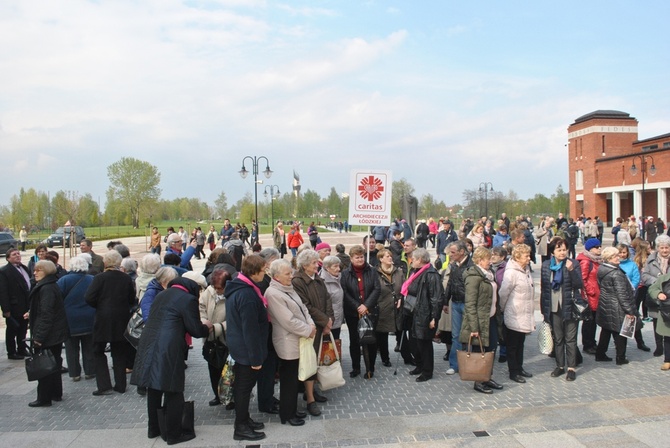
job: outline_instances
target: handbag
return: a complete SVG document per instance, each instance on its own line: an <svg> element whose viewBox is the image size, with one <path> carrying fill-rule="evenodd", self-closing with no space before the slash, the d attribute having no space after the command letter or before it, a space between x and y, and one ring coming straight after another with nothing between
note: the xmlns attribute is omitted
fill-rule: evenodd
<svg viewBox="0 0 670 448"><path fill-rule="evenodd" d="M223 368L229 355L228 347L218 339L212 340L207 340L204 342L202 351L203 357L207 362L218 370Z"/></svg>
<svg viewBox="0 0 670 448"><path fill-rule="evenodd" d="M323 341L322 338L322 343L320 349L319 355L317 359L319 366L324 365L330 365L342 357L341 339L333 339L333 342L329 340Z"/></svg>
<svg viewBox="0 0 670 448"><path fill-rule="evenodd" d="M340 360L340 356L337 350L335 351L336 360L328 365L319 365L317 368L317 380L320 384L321 390L327 390L343 386L345 381ZM321 341L319 353L319 359L321 359L321 354L324 343L322 333L321 337ZM335 341L331 332L330 334L330 339L333 346L335 346Z"/></svg>
<svg viewBox="0 0 670 448"><path fill-rule="evenodd" d="M229 355L223 367L219 381L218 390L220 400L223 405L227 405L234 401L233 387L235 378L233 369L235 362L231 356Z"/></svg>
<svg viewBox="0 0 670 448"><path fill-rule="evenodd" d="M142 315L141 308L138 306L136 310L133 312L124 332L124 336L133 347L137 349L139 342L145 323Z"/></svg>
<svg viewBox="0 0 670 448"><path fill-rule="evenodd" d="M551 353L554 348L554 344L552 335L551 330L551 325L543 320L538 331L538 341L539 349L541 353L547 355Z"/></svg>
<svg viewBox="0 0 670 448"><path fill-rule="evenodd" d="M468 381L485 382L491 379L494 357L494 352L472 353L472 344L473 336L470 336L467 351L457 350L458 373L462 381ZM483 350L481 338L477 336L479 343L480 349Z"/></svg>
<svg viewBox="0 0 670 448"><path fill-rule="evenodd" d="M51 350L39 350L35 351L33 347L32 340L29 349L29 357L25 359L25 367L28 379L28 381L35 381L43 378L60 370L55 358Z"/></svg>
<svg viewBox="0 0 670 448"><path fill-rule="evenodd" d="M360 343L362 345L368 345L376 343L376 339L373 325L370 317L366 314L361 317L358 322L358 331Z"/></svg>
<svg viewBox="0 0 670 448"><path fill-rule="evenodd" d="M313 343L314 342L313 338L300 337L299 356L299 364L298 379L301 381L306 381L317 373L317 358Z"/></svg>
<svg viewBox="0 0 670 448"><path fill-rule="evenodd" d="M592 319L592 314L589 307L588 302L584 301L581 297L577 297L572 301L571 316L573 320L582 321L587 321Z"/></svg>
<svg viewBox="0 0 670 448"><path fill-rule="evenodd" d="M404 299L403 304L403 308L410 313L413 313L416 306L417 301L417 297L412 295L406 295Z"/></svg>

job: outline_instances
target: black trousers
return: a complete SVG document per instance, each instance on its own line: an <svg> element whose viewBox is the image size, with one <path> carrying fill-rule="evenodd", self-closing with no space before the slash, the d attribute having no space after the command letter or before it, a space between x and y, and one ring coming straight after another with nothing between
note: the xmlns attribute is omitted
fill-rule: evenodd
<svg viewBox="0 0 670 448"><path fill-rule="evenodd" d="M601 357L605 356L609 345L610 337L614 338L614 342L616 351L616 359L624 359L626 354L627 342L627 338L621 335L617 332L601 328L600 335L596 351L596 356Z"/></svg>
<svg viewBox="0 0 670 448"><path fill-rule="evenodd" d="M125 371L126 367L128 342L124 341L110 342L115 384L112 386L109 370L107 357L105 353L106 342L96 342L94 348L96 381L97 387L99 391L104 391L112 389L122 392L126 391L126 375Z"/></svg>
<svg viewBox="0 0 670 448"><path fill-rule="evenodd" d="M507 359L509 372L510 376L515 375L519 375L523 369L524 350L524 346L526 334L507 328L506 332L507 342Z"/></svg>
<svg viewBox="0 0 670 448"><path fill-rule="evenodd" d="M207 363L212 390L216 399L219 397L218 386L221 376L222 369L215 366L209 363Z"/></svg>
<svg viewBox="0 0 670 448"><path fill-rule="evenodd" d="M49 350L54 356L58 367L58 371L38 380L37 391L37 400L41 402L50 402L54 399L62 398L63 392L61 373L60 370L62 366L62 344L58 344L56 345L42 348L41 350Z"/></svg>
<svg viewBox="0 0 670 448"><path fill-rule="evenodd" d="M381 358L382 362L390 361L390 356L389 352L388 343L389 336L388 332L376 332L377 348Z"/></svg>
<svg viewBox="0 0 670 448"><path fill-rule="evenodd" d="M20 309L13 307L10 311L10 317L6 318L6 335L5 337L7 354L10 355L25 354L27 351L26 343L23 341L26 337L28 326L28 320L23 318L23 314Z"/></svg>
<svg viewBox="0 0 670 448"><path fill-rule="evenodd" d="M280 410L279 414L282 421L285 421L294 418L297 411L298 401L297 402L299 384L298 375L299 360L284 360L279 357L280 398Z"/></svg>
<svg viewBox="0 0 670 448"><path fill-rule="evenodd" d="M345 316L345 320L347 324L350 341L349 349L353 370L361 371L361 346L358 331L358 317L349 316ZM366 346L367 348L368 360L365 360L366 364L366 371L374 372L374 367L377 350L376 344L370 344Z"/></svg>
<svg viewBox="0 0 670 448"><path fill-rule="evenodd" d="M165 409L166 424L168 441L177 439L181 436L182 430L182 419L184 403L184 397L183 392L171 392L156 390L148 387L147 394L148 426L149 433L159 434L158 413L158 409L162 407Z"/></svg>
<svg viewBox="0 0 670 448"><path fill-rule="evenodd" d="M432 339L417 339L412 336L410 331L409 345L418 369L421 369L421 375L427 378L432 378L434 369L434 352Z"/></svg>
<svg viewBox="0 0 670 448"><path fill-rule="evenodd" d="M582 331L581 329L583 349L585 350L597 347L596 346L596 339L595 339L597 327L596 320L596 311L591 311L592 315L592 319L582 322Z"/></svg>
<svg viewBox="0 0 670 448"><path fill-rule="evenodd" d="M268 411L272 409L274 405L274 398L275 374L277 370L277 356L272 343L272 324L269 325L268 340L268 354L258 375L257 382L258 410L262 412Z"/></svg>
<svg viewBox="0 0 670 448"><path fill-rule="evenodd" d="M251 368L251 366L237 363L234 365L235 381L235 385L233 389L234 393L235 409L235 428L240 428L246 426L250 418L249 407L251 393L256 383L259 371Z"/></svg>

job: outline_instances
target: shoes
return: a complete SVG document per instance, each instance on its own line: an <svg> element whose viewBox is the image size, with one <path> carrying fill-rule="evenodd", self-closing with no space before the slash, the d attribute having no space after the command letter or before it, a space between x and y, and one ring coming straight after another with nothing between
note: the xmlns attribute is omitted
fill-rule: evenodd
<svg viewBox="0 0 670 448"><path fill-rule="evenodd" d="M524 377L520 375L514 375L514 374L509 376L511 380L521 384L526 383L526 381Z"/></svg>
<svg viewBox="0 0 670 448"><path fill-rule="evenodd" d="M289 423L289 425L294 426L301 426L305 424L305 420L304 419L296 418L292 418L288 420L281 420L281 424L284 424Z"/></svg>
<svg viewBox="0 0 670 448"><path fill-rule="evenodd" d="M551 376L551 377L555 377L553 378L559 377L565 374L565 369L563 368L557 367L552 371Z"/></svg>
<svg viewBox="0 0 670 448"><path fill-rule="evenodd" d="M248 422L247 420L247 425L253 430L257 431L258 430L264 429L264 423L260 422L256 422L249 418Z"/></svg>
<svg viewBox="0 0 670 448"><path fill-rule="evenodd" d="M147 393L147 388L145 387L138 386L137 389L137 393L142 396L145 396Z"/></svg>
<svg viewBox="0 0 670 448"><path fill-rule="evenodd" d="M415 381L418 382L424 382L429 380L433 377L429 376L426 376L422 374L421 375L417 377Z"/></svg>
<svg viewBox="0 0 670 448"><path fill-rule="evenodd" d="M360 370L352 370L349 374L350 378L354 378L360 375Z"/></svg>
<svg viewBox="0 0 670 448"><path fill-rule="evenodd" d="M485 394L492 394L493 390L485 385L484 383L476 382L474 384L474 390Z"/></svg>
<svg viewBox="0 0 670 448"><path fill-rule="evenodd" d="M220 398L219 397L215 397L214 399L209 401L209 406L217 406L221 404Z"/></svg>
<svg viewBox="0 0 670 448"><path fill-rule="evenodd" d="M60 372L62 374L68 373L69 371L67 367L61 367Z"/></svg>
<svg viewBox="0 0 670 448"><path fill-rule="evenodd" d="M23 360L24 358L24 356L17 354L8 354L8 359L11 360Z"/></svg>
<svg viewBox="0 0 670 448"><path fill-rule="evenodd" d="M665 371L670 370L670 362L666 362L662 364L661 369L661 370Z"/></svg>
<svg viewBox="0 0 670 448"><path fill-rule="evenodd" d="M520 375L526 378L532 378L533 376L532 374L522 369L520 373Z"/></svg>
<svg viewBox="0 0 670 448"><path fill-rule="evenodd" d="M84 376L85 380L87 380L95 378L95 374L91 374L93 375L86 375Z"/></svg>
<svg viewBox="0 0 670 448"><path fill-rule="evenodd" d="M455 369L451 368L449 368L446 372L447 375L454 375L456 373Z"/></svg>
<svg viewBox="0 0 670 448"><path fill-rule="evenodd" d="M576 378L576 372L573 370L568 370L567 373L566 377L566 381L574 381Z"/></svg>
<svg viewBox="0 0 670 448"><path fill-rule="evenodd" d="M481 384L491 389L502 390L504 386L503 386L492 379L488 381Z"/></svg>
<svg viewBox="0 0 670 448"><path fill-rule="evenodd" d="M653 356L658 357L663 355L663 347L657 347L653 353Z"/></svg>
<svg viewBox="0 0 670 448"><path fill-rule="evenodd" d="M643 343L639 343L637 346L638 349L643 351L646 352L650 352L651 350L650 348Z"/></svg>
<svg viewBox="0 0 670 448"><path fill-rule="evenodd" d="M38 400L28 403L29 407L48 407L52 406L52 405L51 401L43 401Z"/></svg>
<svg viewBox="0 0 670 448"><path fill-rule="evenodd" d="M449 359L450 353L448 352L443 356L443 360L446 361L450 360Z"/></svg>
<svg viewBox="0 0 670 448"><path fill-rule="evenodd" d="M400 345L398 344L397 343L394 349L394 352L400 352Z"/></svg>
<svg viewBox="0 0 670 448"><path fill-rule="evenodd" d="M409 372L410 375L417 375L421 374L422 370L418 367L410 371Z"/></svg>
<svg viewBox="0 0 670 448"><path fill-rule="evenodd" d="M625 358L617 358L616 361L616 365L624 365L629 363L629 360Z"/></svg>
<svg viewBox="0 0 670 448"><path fill-rule="evenodd" d="M312 402L307 404L307 408L306 408L309 414L313 416L320 416L321 412L316 402Z"/></svg>
<svg viewBox="0 0 670 448"><path fill-rule="evenodd" d="M389 360L382 362L383 366L388 367L392 367L392 365L390 361Z"/></svg>
<svg viewBox="0 0 670 448"><path fill-rule="evenodd" d="M373 378L374 374L374 371L370 371L366 372L366 373L364 377L365 379L369 379Z"/></svg>
<svg viewBox="0 0 670 448"><path fill-rule="evenodd" d="M225 407L226 410L231 410L235 409L235 403L233 402L229 402Z"/></svg>
<svg viewBox="0 0 670 448"><path fill-rule="evenodd" d="M498 361L500 363L505 363L507 360L507 358L508 357L500 355L502 356L499 356Z"/></svg>
<svg viewBox="0 0 670 448"><path fill-rule="evenodd" d="M603 356L596 355L595 360L598 362L610 362L613 360L612 358L607 356L608 355L601 355Z"/></svg>
<svg viewBox="0 0 670 448"><path fill-rule="evenodd" d="M327 397L326 397L322 395L315 389L313 393L315 401L318 402L323 403L328 401ZM303 394L303 400L307 402L307 398L306 394ZM277 407L278 410L278 404L276 407Z"/></svg>
<svg viewBox="0 0 670 448"><path fill-rule="evenodd" d="M97 390L92 393L93 396L101 396L110 395L114 392L113 391L112 389L108 389L103 391Z"/></svg>
<svg viewBox="0 0 670 448"><path fill-rule="evenodd" d="M300 411L296 411L295 416L296 418L301 419L305 419L307 415L305 412Z"/></svg>
<svg viewBox="0 0 670 448"><path fill-rule="evenodd" d="M586 348L582 351L585 353L592 355L596 355L596 348L594 347L589 347L591 348Z"/></svg>
<svg viewBox="0 0 670 448"><path fill-rule="evenodd" d="M653 319L649 317L646 317L641 320L644 322L652 322Z"/></svg>
<svg viewBox="0 0 670 448"><path fill-rule="evenodd" d="M279 406L275 405L274 405L269 409L259 409L260 412L262 412L275 415L278 414L279 414Z"/></svg>
<svg viewBox="0 0 670 448"><path fill-rule="evenodd" d="M62 396L58 397L52 397L52 400L57 402L61 402L62 400Z"/></svg>
<svg viewBox="0 0 670 448"><path fill-rule="evenodd" d="M234 440L245 440L254 441L264 439L266 436L264 432L259 432L255 431L247 425L243 426L244 427L235 428L234 433Z"/></svg>
<svg viewBox="0 0 670 448"><path fill-rule="evenodd" d="M81 380L81 376L74 376L76 377L72 377L72 381L75 382L79 382Z"/></svg>
<svg viewBox="0 0 670 448"><path fill-rule="evenodd" d="M413 360L404 360L404 364L407 365L416 366L416 362Z"/></svg>
<svg viewBox="0 0 670 448"><path fill-rule="evenodd" d="M114 386L113 390L117 392L122 394L126 392L126 390L125 388L121 388L116 386Z"/></svg>
<svg viewBox="0 0 670 448"><path fill-rule="evenodd" d="M148 437L149 439L153 439L160 436L160 430L153 430L149 429L148 432Z"/></svg>
<svg viewBox="0 0 670 448"><path fill-rule="evenodd" d="M555 358L556 357L555 352L556 351L552 351L548 356L548 357L553 358Z"/></svg>

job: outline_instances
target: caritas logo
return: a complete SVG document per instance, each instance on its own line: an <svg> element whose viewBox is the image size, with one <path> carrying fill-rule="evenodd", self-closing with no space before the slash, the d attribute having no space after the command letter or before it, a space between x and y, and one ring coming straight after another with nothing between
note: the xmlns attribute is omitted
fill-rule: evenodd
<svg viewBox="0 0 670 448"><path fill-rule="evenodd" d="M382 180L372 175L371 176L365 177L361 180L358 186L358 191L360 196L364 199L371 202L375 201L380 199L384 190L384 186Z"/></svg>

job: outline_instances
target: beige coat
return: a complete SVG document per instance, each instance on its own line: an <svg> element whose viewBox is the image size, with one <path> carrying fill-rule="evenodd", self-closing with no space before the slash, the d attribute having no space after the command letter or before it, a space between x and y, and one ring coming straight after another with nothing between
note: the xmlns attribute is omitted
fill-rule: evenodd
<svg viewBox="0 0 670 448"><path fill-rule="evenodd" d="M268 311L273 325L272 330L272 336L273 344L279 358L285 360L292 360L299 359L299 345L300 337L309 337L312 332L313 321L306 307L292 286L286 286L273 279L265 293L268 304Z"/></svg>
<svg viewBox="0 0 670 448"><path fill-rule="evenodd" d="M534 307L534 283L528 266L524 269L514 260L510 259L506 267L502 283L499 292L499 302L504 315L504 323L507 328L522 333L529 333L535 330Z"/></svg>
<svg viewBox="0 0 670 448"><path fill-rule="evenodd" d="M226 344L225 334L226 324L226 315L225 296L222 300L216 301L217 297L216 291L213 286L209 286L200 294L199 301L200 318L209 320L213 325L214 332L209 333L208 340L213 340L217 337L222 343Z"/></svg>

